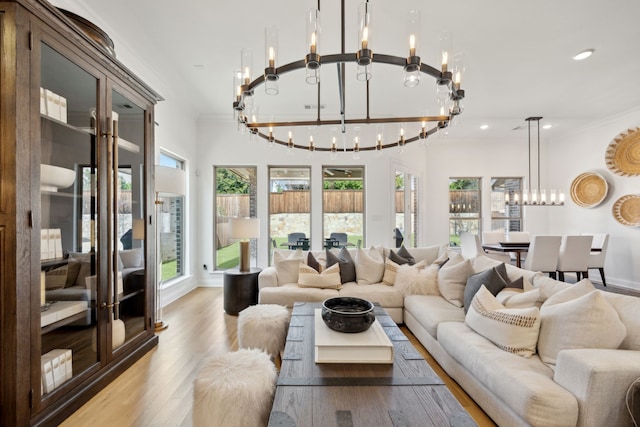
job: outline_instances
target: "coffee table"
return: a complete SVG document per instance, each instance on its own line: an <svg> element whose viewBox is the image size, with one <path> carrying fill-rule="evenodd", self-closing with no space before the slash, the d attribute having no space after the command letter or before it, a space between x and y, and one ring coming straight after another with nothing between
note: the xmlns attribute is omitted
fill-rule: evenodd
<svg viewBox="0 0 640 427"><path fill-rule="evenodd" d="M316 364L314 360L314 310L321 307L321 303L295 303L293 310L269 423L269 427L376 426L473 426L477 425L419 353L384 310L376 303L375 310L376 317L394 345L394 364L356 364L350 363Z"/></svg>

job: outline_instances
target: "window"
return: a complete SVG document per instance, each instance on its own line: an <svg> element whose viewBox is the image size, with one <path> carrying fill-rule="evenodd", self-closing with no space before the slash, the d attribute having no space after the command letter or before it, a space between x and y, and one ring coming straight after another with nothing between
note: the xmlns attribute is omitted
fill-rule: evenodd
<svg viewBox="0 0 640 427"><path fill-rule="evenodd" d="M185 202L184 196L174 196L160 195L160 200L159 225L160 250L162 267L161 278L163 282L176 278L185 274L185 251L184 232ZM185 170L185 162L171 155L161 152L159 160L161 166L165 166Z"/></svg>
<svg viewBox="0 0 640 427"><path fill-rule="evenodd" d="M230 269L239 266L239 242L230 236L230 219L235 217L248 218L257 218L256 188L257 180L257 170L255 166L247 167L239 166L229 167L215 166L214 171L214 176L216 192L216 199L214 224L216 224L215 233L216 248L214 263L216 270ZM256 265L256 241L251 240L251 265Z"/></svg>
<svg viewBox="0 0 640 427"><path fill-rule="evenodd" d="M449 178L449 192L450 196L449 211L449 222L450 246L460 246L460 234L465 233L480 234L481 206L481 178Z"/></svg>
<svg viewBox="0 0 640 427"><path fill-rule="evenodd" d="M514 201L514 194L520 194L522 189L522 178L492 178L491 191L491 230L500 231L507 233L511 231L522 231L522 210L521 205L512 203L507 204L507 200Z"/></svg>
<svg viewBox="0 0 640 427"><path fill-rule="evenodd" d="M323 239L331 239L333 233L346 234L347 241L346 245L355 246L362 241L364 233L364 167L341 167L323 166Z"/></svg>
<svg viewBox="0 0 640 427"><path fill-rule="evenodd" d="M269 233L273 247L288 249L289 245L289 236L293 233L303 233L292 235L292 243L298 243L299 238L310 239L301 241L301 248L310 249L311 213L310 188L311 167L269 167Z"/></svg>
<svg viewBox="0 0 640 427"><path fill-rule="evenodd" d="M417 220L418 216L417 209L418 209L417 190L418 180L414 175L396 170L395 175L395 246L399 248L401 244L411 247L418 247L417 237L418 225Z"/></svg>

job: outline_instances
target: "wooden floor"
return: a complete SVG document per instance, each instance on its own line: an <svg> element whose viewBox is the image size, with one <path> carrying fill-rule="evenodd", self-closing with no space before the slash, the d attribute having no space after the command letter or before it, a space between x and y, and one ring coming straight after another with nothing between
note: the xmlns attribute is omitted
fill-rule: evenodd
<svg viewBox="0 0 640 427"><path fill-rule="evenodd" d="M62 427L141 426L191 426L193 382L203 358L210 353L221 353L237 349L237 317L224 314L222 288L199 288L164 309L164 320L169 323L169 328L159 333L160 344L110 384L63 423ZM455 382L449 378L407 329L403 325L402 330L445 382L455 396L481 427L495 425Z"/></svg>

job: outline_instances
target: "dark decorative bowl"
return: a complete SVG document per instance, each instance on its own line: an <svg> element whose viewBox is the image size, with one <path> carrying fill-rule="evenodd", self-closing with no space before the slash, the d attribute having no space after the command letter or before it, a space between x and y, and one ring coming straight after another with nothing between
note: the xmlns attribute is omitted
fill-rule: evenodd
<svg viewBox="0 0 640 427"><path fill-rule="evenodd" d="M339 332L350 333L357 333L366 331L372 325L375 320L374 307L372 303L363 299L352 297L337 297L325 300L322 304L321 316L324 322L331 329Z"/></svg>

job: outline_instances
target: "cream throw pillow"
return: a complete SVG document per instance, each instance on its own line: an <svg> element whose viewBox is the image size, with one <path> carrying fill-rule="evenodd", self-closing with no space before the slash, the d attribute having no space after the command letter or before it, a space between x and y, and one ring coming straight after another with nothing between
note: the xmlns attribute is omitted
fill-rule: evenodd
<svg viewBox="0 0 640 427"><path fill-rule="evenodd" d="M525 308L537 306L539 307L540 302L539 301L541 297L540 289L535 289L525 292L521 289L517 288L505 288L496 295L497 301L504 305L507 308Z"/></svg>
<svg viewBox="0 0 640 427"><path fill-rule="evenodd" d="M384 273L382 281L385 285L390 286L395 286L397 279L397 274L401 266L407 265L418 270L425 268L427 262L421 261L413 265L406 264L400 265L391 260L392 259L387 258L385 262L385 266Z"/></svg>
<svg viewBox="0 0 640 427"><path fill-rule="evenodd" d="M548 306L559 303L566 302L585 295L595 290L595 288L591 282L587 279L584 279L579 282L564 289L552 295L545 300L544 305Z"/></svg>
<svg viewBox="0 0 640 427"><path fill-rule="evenodd" d="M470 260L464 260L460 261L454 257L445 264L438 272L437 283L440 294L448 301L452 304L458 307L463 307L464 297L464 291L468 277L475 273Z"/></svg>
<svg viewBox="0 0 640 427"><path fill-rule="evenodd" d="M340 276L339 264L337 263L319 273L313 268L305 264L301 263L299 265L299 269L298 286L304 288L309 287L331 289L340 289L342 286Z"/></svg>
<svg viewBox="0 0 640 427"><path fill-rule="evenodd" d="M419 269L414 266L406 265L399 266L394 285L402 290L403 296L412 295L440 295L438 288L437 281L439 265L432 264L423 269Z"/></svg>
<svg viewBox="0 0 640 427"><path fill-rule="evenodd" d="M297 283L298 281L299 263L304 264L304 256L302 252L291 252L288 257L287 257L278 251L274 251L274 265L275 267L279 285L293 283Z"/></svg>
<svg viewBox="0 0 640 427"><path fill-rule="evenodd" d="M359 284L371 284L380 283L383 278L385 267L385 263L382 255L376 248L372 247L368 249L357 248L355 256L355 263L357 282Z"/></svg>
<svg viewBox="0 0 640 427"><path fill-rule="evenodd" d="M468 326L503 350L528 358L536 352L536 346L541 322L539 309L535 307L523 308L504 308L483 284L474 297L465 318L465 322Z"/></svg>
<svg viewBox="0 0 640 427"><path fill-rule="evenodd" d="M559 352L566 349L586 348L609 349L615 349L619 347L626 335L626 327L621 321L617 312L599 291L592 291L587 294L563 302L548 304L552 297L543 304L540 310L542 319L538 344L538 352L543 362L554 366ZM563 291L553 296L559 296Z"/></svg>

